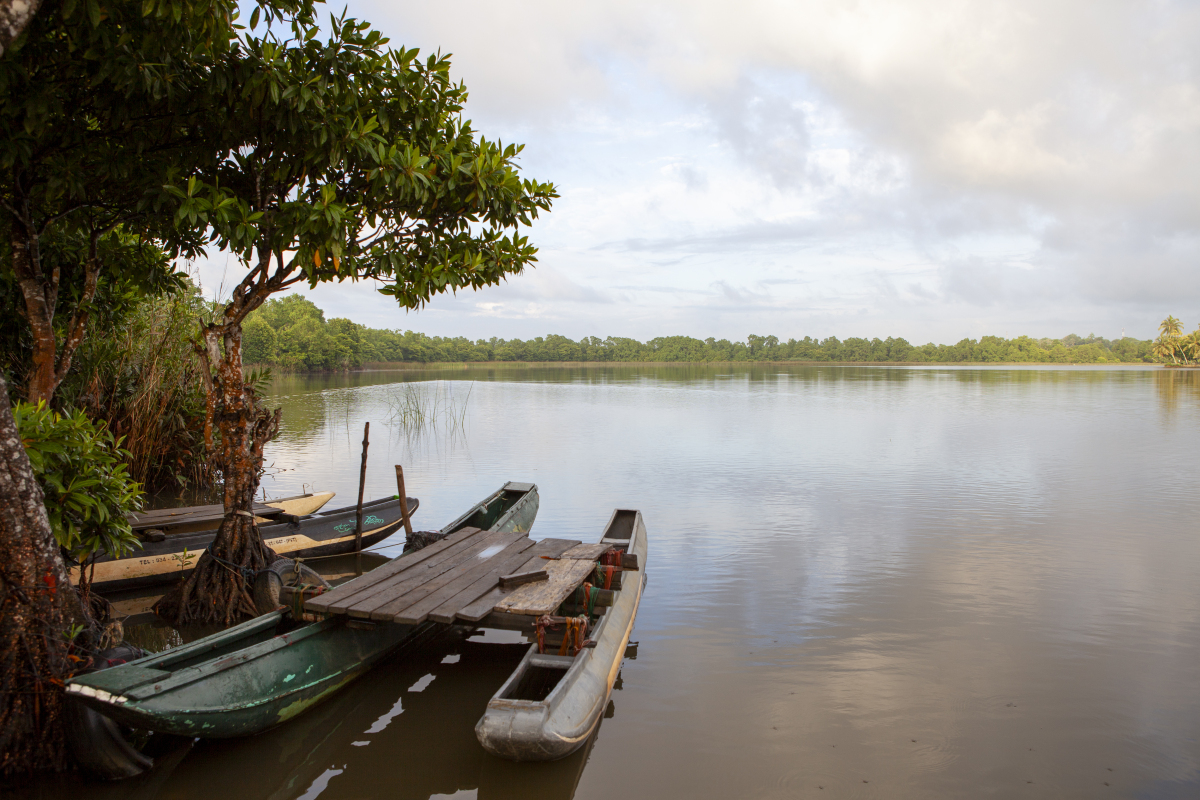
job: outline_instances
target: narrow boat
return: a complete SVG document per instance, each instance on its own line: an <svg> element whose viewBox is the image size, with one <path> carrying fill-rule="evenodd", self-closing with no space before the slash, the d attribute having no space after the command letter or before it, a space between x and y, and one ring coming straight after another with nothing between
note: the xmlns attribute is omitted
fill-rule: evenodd
<svg viewBox="0 0 1200 800"><path fill-rule="evenodd" d="M282 723L331 696L395 648L417 640L438 627L434 622L410 625L364 621L338 616L299 625L281 609L183 646L125 664L76 677L67 683L67 693L120 723L137 729L205 738L226 738L253 734ZM441 530L445 535L476 522L492 521L487 530L503 531L528 530L537 515L539 500L535 485L509 483Z"/></svg>
<svg viewBox="0 0 1200 800"><path fill-rule="evenodd" d="M152 531L167 535L217 529L224 518L224 507L220 504L208 505L157 509L129 515L132 529L141 536L153 535ZM336 495L332 492L302 494L261 503L256 502L253 507L256 521L263 523L285 515L300 517L315 514Z"/></svg>
<svg viewBox="0 0 1200 800"><path fill-rule="evenodd" d="M190 574L201 554L216 537L216 528L189 533L174 533L155 541L144 541L140 550L118 559L102 556L96 561L92 579L93 590L102 593L127 590L168 583ZM281 557L304 558L353 552L355 545L356 505L283 521L268 521L259 525L265 544ZM366 548L377 544L402 528L399 499L394 496L363 504L363 523L362 546ZM408 497L407 501L410 517L420 505L418 498ZM71 567L71 581L78 584L80 567Z"/></svg>
<svg viewBox="0 0 1200 800"><path fill-rule="evenodd" d="M492 698L476 727L477 738L489 753L515 761L547 761L563 758L584 745L597 727L608 702L628 644L645 583L647 535L640 511L617 509L611 517L600 543L610 545L623 554L622 587L604 598L612 604L606 608L578 609L596 623L575 655L546 652L535 642L513 673ZM561 628L567 624L564 617L555 618ZM565 646L557 652L570 651Z"/></svg>

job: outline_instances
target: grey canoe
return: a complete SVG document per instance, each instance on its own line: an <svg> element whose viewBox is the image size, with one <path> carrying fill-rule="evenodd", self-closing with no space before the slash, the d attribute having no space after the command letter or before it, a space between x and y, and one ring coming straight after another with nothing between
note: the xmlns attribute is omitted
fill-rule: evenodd
<svg viewBox="0 0 1200 800"><path fill-rule="evenodd" d="M597 727L608 702L625 653L644 587L647 535L640 511L617 509L611 517L601 542L624 548L626 553L637 555L638 572L627 572L620 591L589 637L596 643L573 657L537 653L538 645L532 645L519 666L489 702L485 712L475 728L478 740L489 753L515 761L547 761L565 757L585 744Z"/></svg>
<svg viewBox="0 0 1200 800"><path fill-rule="evenodd" d="M120 591L170 583L192 572L200 555L216 536L216 529L169 534L161 541L143 543L141 549L119 559L103 556L98 559L92 572L93 590L103 593ZM304 558L354 552L356 507L352 505L302 517L291 522L268 522L258 525L265 544L281 557ZM373 546L403 528L399 500L394 496L363 503L363 548ZM420 506L418 498L408 497L407 501L410 518ZM72 567L72 583L78 583L78 567Z"/></svg>
<svg viewBox="0 0 1200 800"><path fill-rule="evenodd" d="M376 624L335 617L296 626L279 610L183 646L125 664L74 678L67 685L67 693L115 720L130 727L203 738L226 738L254 734L286 721L328 698L394 649L439 627L432 622L420 625ZM509 483L443 529L446 534L463 526L492 521L488 528L509 531L530 529L540 504L535 485Z"/></svg>

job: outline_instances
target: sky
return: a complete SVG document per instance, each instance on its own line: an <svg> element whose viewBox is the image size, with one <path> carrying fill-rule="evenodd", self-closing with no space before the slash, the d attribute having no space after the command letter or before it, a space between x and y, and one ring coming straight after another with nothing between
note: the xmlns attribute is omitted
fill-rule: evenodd
<svg viewBox="0 0 1200 800"><path fill-rule="evenodd" d="M522 174L555 183L562 197L527 233L540 250L536 266L496 287L436 298L421 311L406 312L368 283L328 285L306 292L327 314L376 327L476 338L691 335L699 338L901 336L917 344L993 335L1151 337L1166 314L1200 323L1200 5L1194 2L854 0L594 3L361 0L346 7L400 45L453 54L451 73L471 90L466 114L487 138L524 144ZM215 253L194 267L206 290L233 284L244 274L234 258Z"/></svg>

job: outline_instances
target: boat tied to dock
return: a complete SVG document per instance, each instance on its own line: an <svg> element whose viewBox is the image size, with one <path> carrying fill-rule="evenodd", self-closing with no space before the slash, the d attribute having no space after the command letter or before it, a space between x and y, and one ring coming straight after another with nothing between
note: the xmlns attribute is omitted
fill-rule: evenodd
<svg viewBox="0 0 1200 800"><path fill-rule="evenodd" d="M203 738L225 738L250 735L278 725L330 697L398 647L417 641L436 626L429 624L375 624L337 615L321 614L318 621L302 623L285 607L228 629L175 648L111 668L79 676L67 682L66 694L120 723L136 729ZM536 485L508 483L443 529L447 536L435 544L389 562L418 557L460 537L480 531L467 523L490 523L487 535L525 535L536 517L539 501ZM328 597L349 586L376 575L378 569L316 598Z"/></svg>
<svg viewBox="0 0 1200 800"><path fill-rule="evenodd" d="M143 540L141 549L120 558L101 555L88 567L93 591L105 593L165 584L183 578L194 569L200 555L216 537L216 526L200 530L190 530L195 519L181 515L176 518L186 530L174 533L172 528L140 528L136 530L165 530L166 534ZM265 545L279 556L293 559L331 556L355 551L355 522L357 506L351 506L297 516L280 511L273 519L263 518L258 526ZM372 547L402 529L403 523L398 495L363 504L362 547ZM416 512L420 504L418 498L408 497L407 504L410 516ZM80 567L70 569L72 583L78 583ZM256 503L253 511L257 517L261 517L263 507ZM152 524L155 519L142 517L140 525ZM216 523L224 516L221 510ZM325 501L334 494L326 493Z"/></svg>

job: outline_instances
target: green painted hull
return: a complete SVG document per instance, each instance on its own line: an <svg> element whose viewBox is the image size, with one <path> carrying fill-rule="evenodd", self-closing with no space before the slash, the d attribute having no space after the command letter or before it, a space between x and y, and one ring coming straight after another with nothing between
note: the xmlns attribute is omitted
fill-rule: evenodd
<svg viewBox="0 0 1200 800"><path fill-rule="evenodd" d="M126 664L77 677L69 682L66 692L100 712L130 727L201 738L227 738L254 734L291 719L337 692L395 649L423 638L438 627L430 622L417 626L363 623L341 617L295 626L277 611L180 647ZM535 485L509 483L442 530L447 533L469 525L504 531L525 532L531 528L540 504Z"/></svg>
<svg viewBox="0 0 1200 800"><path fill-rule="evenodd" d="M370 630L348 629L343 619L330 619L302 626L290 632L274 635L286 619L277 611L181 648L75 679L67 691L116 721L133 727L192 737L225 738L253 734L291 719L341 689L397 647L420 636L429 626L382 625ZM226 637L226 642L211 642L218 637Z"/></svg>

